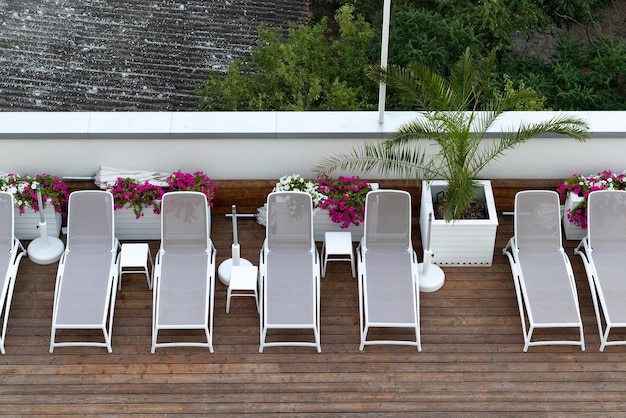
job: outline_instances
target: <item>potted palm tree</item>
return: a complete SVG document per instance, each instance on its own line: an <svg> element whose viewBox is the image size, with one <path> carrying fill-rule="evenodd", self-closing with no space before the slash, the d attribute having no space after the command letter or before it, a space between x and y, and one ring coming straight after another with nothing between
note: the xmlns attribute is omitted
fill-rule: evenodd
<svg viewBox="0 0 626 418"><path fill-rule="evenodd" d="M497 215L489 181L479 180L480 172L492 161L507 151L536 136L549 133L568 136L578 140L586 140L588 125L583 119L566 115L557 116L542 122L527 123L521 122L516 128L501 132L498 137L488 142L483 140L500 115L507 110L520 110L537 99L537 93L527 88L496 90L492 87L492 76L495 60L495 51L482 60L475 60L468 48L446 77L421 64L414 64L406 68L391 65L386 69L373 69L370 74L398 91L406 102L424 109L416 119L402 126L387 139L376 143L366 143L350 152L336 155L323 160L314 170L321 172L331 172L338 169L357 170L366 172L377 171L382 175L392 175L423 181L420 217L420 228L424 242L429 213L435 213L434 200L440 198L442 217L433 219L430 238L430 248L434 255L432 261L437 264L454 265L492 264L497 222ZM478 199L490 211L484 220L466 220L463 215ZM490 224L488 232L467 231L468 223ZM430 155L425 145L438 145L438 151ZM488 254L477 254L476 247L483 247ZM457 233L469 234L469 238L457 237ZM476 243L480 236L487 244Z"/></svg>

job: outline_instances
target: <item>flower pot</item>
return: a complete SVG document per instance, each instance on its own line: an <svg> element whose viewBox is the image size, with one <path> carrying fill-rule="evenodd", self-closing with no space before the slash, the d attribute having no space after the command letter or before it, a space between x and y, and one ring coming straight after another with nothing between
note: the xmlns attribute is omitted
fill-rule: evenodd
<svg viewBox="0 0 626 418"><path fill-rule="evenodd" d="M137 219L133 210L127 207L115 210L114 214L115 236L120 240L161 240L161 217L153 212L151 208L146 209L141 217Z"/></svg>
<svg viewBox="0 0 626 418"><path fill-rule="evenodd" d="M40 237L41 235L39 229L40 213L30 208L25 208L23 213L20 214L19 208L15 205L14 216L15 227L14 228L16 237L21 240L32 240ZM61 213L56 212L50 203L43 211L44 217L46 224L48 236L55 237L59 237L62 223L62 217Z"/></svg>
<svg viewBox="0 0 626 418"><path fill-rule="evenodd" d="M364 224L357 226L352 224L346 229L342 228L339 224L332 222L328 210L318 209L314 209L313 214L313 230L314 240L319 242L324 241L325 232L334 232L347 231L351 232L353 242L357 242L360 241L364 233ZM257 222L261 225L266 226L267 212L267 205L258 208L256 218Z"/></svg>
<svg viewBox="0 0 626 418"><path fill-rule="evenodd" d="M580 241L586 236L587 230L582 228L575 224L569 221L567 215L568 211L572 210L580 203L584 200L584 198L572 193L568 193L563 209L562 220L562 224L564 233L567 240L573 240Z"/></svg>
<svg viewBox="0 0 626 418"><path fill-rule="evenodd" d="M458 220L447 222L442 219L432 219L430 239L430 249L433 253L432 262L437 265L450 266L469 266L473 265L488 266L492 264L498 221L491 183L485 180L480 180L483 189L476 197L484 203L488 213L488 219L472 220ZM443 180L435 180L430 182L422 181L422 187L420 217L419 221L423 246L426 247L429 213L434 213L434 200L436 195L446 189L448 183Z"/></svg>
<svg viewBox="0 0 626 418"><path fill-rule="evenodd" d="M364 224L357 226L351 224L347 229L341 228L340 224L334 223L331 219L328 210L318 209L314 211L313 218L313 225L314 241L324 241L325 232L338 232L342 231L347 232L351 232L353 242L359 242L363 236L364 230Z"/></svg>

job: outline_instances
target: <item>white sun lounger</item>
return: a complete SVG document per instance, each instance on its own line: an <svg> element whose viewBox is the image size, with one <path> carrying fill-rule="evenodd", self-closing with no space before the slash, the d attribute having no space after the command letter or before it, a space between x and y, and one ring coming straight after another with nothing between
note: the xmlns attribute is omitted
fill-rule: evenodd
<svg viewBox="0 0 626 418"><path fill-rule="evenodd" d="M584 337L577 292L573 272L569 259L562 246L562 240L558 193L540 189L537 191L523 191L516 194L514 214L514 235L502 251L509 259L515 287L520 315L524 341L524 353L530 346L545 345L578 345L584 350ZM534 331L541 328L548 329L577 329L579 336L577 340L557 339L532 340Z"/></svg>

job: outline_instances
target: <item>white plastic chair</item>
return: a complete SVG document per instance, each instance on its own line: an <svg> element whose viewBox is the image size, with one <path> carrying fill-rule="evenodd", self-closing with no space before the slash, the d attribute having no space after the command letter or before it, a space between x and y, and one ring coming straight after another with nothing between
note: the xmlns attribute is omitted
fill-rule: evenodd
<svg viewBox="0 0 626 418"><path fill-rule="evenodd" d="M260 283L260 353L268 346L313 346L321 353L320 336L320 259L313 239L312 202L311 196L303 192L291 191L269 193L267 201L267 215L266 238L260 253L259 279ZM313 334L313 341L300 341L296 339L280 340L274 335L269 337L273 341L268 341L268 331L273 330L296 330L298 329L312 330Z"/></svg>
<svg viewBox="0 0 626 418"><path fill-rule="evenodd" d="M98 190L74 191L70 196L68 210L68 231L66 248L59 262L54 297L50 350L60 346L104 346L111 353L111 340L118 276L118 266L116 259L119 244L114 234L114 220L113 197L110 192ZM101 329L104 337L104 342L84 341L56 341L56 332L62 329Z"/></svg>
<svg viewBox="0 0 626 418"><path fill-rule="evenodd" d="M562 239L558 193L553 191L539 190L517 192L515 199L514 220L514 235L508 242L503 252L509 259L515 287L520 315L524 341L524 353L530 346L547 345L578 345L585 350L583 328L574 276L569 259L562 246ZM580 332L578 340L549 339L533 340L533 332L538 328L549 329L576 329Z"/></svg>
<svg viewBox="0 0 626 418"><path fill-rule="evenodd" d="M601 343L600 352L608 345L626 345L626 340L609 340L610 331L614 328L626 328L626 322L626 191L620 190L602 190L590 193L588 197L588 220L587 235L579 244L574 252L581 257L585 268L592 296Z"/></svg>
<svg viewBox="0 0 626 418"><path fill-rule="evenodd" d="M3 314L3 321L2 330L0 338L0 353L5 355L5 349L4 345L7 328L10 309L14 288L17 272L21 259L26 253L21 243L14 235L14 202L13 197L10 193L4 192L0 192L0 250L0 291L0 314Z"/></svg>
<svg viewBox="0 0 626 418"><path fill-rule="evenodd" d="M165 193L162 198L161 219L161 246L157 254L153 280L153 308L152 353L159 347L186 346L207 347L212 354L215 271L215 248L210 238L210 212L206 196L200 192L179 191ZM158 342L158 335L161 330L200 330L204 331L206 341L190 341L186 339L180 341ZM170 337L174 340L178 335Z"/></svg>
<svg viewBox="0 0 626 418"><path fill-rule="evenodd" d="M416 253L413 249L411 238L411 198L409 192L396 190L375 190L367 193L364 228L364 235L358 247L358 273L360 332L360 345L359 350L363 350L365 345L383 344L416 346L421 352L418 266ZM371 328L404 328L413 330L415 340L391 339L368 339L368 333Z"/></svg>

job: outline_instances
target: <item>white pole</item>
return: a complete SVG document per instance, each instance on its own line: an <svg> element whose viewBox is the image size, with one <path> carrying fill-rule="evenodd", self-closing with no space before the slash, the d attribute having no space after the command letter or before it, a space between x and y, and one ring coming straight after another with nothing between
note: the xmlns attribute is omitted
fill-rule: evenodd
<svg viewBox="0 0 626 418"><path fill-rule="evenodd" d="M232 251L232 266L240 266L240 246L238 242L237 219L236 206L232 204L232 214L233 236L233 243L231 247Z"/></svg>
<svg viewBox="0 0 626 418"><path fill-rule="evenodd" d="M237 219L236 206L232 204L232 218L233 238L233 243L237 245L238 245L238 238L237 223Z"/></svg>
<svg viewBox="0 0 626 418"><path fill-rule="evenodd" d="M41 245L42 249L46 249L48 246L48 242L47 223L46 223L43 211L44 210L40 184L36 183L33 183L33 187L36 187L37 193L39 214L40 216L39 229L41 240Z"/></svg>
<svg viewBox="0 0 626 418"><path fill-rule="evenodd" d="M428 217L428 221L427 228L425 236L426 236L425 242L422 243L424 248L423 268L422 275L428 275L428 271L431 264L432 258L432 252L430 249L430 240L433 214L430 212Z"/></svg>
<svg viewBox="0 0 626 418"><path fill-rule="evenodd" d="M381 49L381 68L386 69L387 65L388 55L389 33L391 0L384 0L382 34ZM386 94L386 84L381 82L379 86L379 104L378 108L379 114L379 123L383 123L384 121L385 104Z"/></svg>

